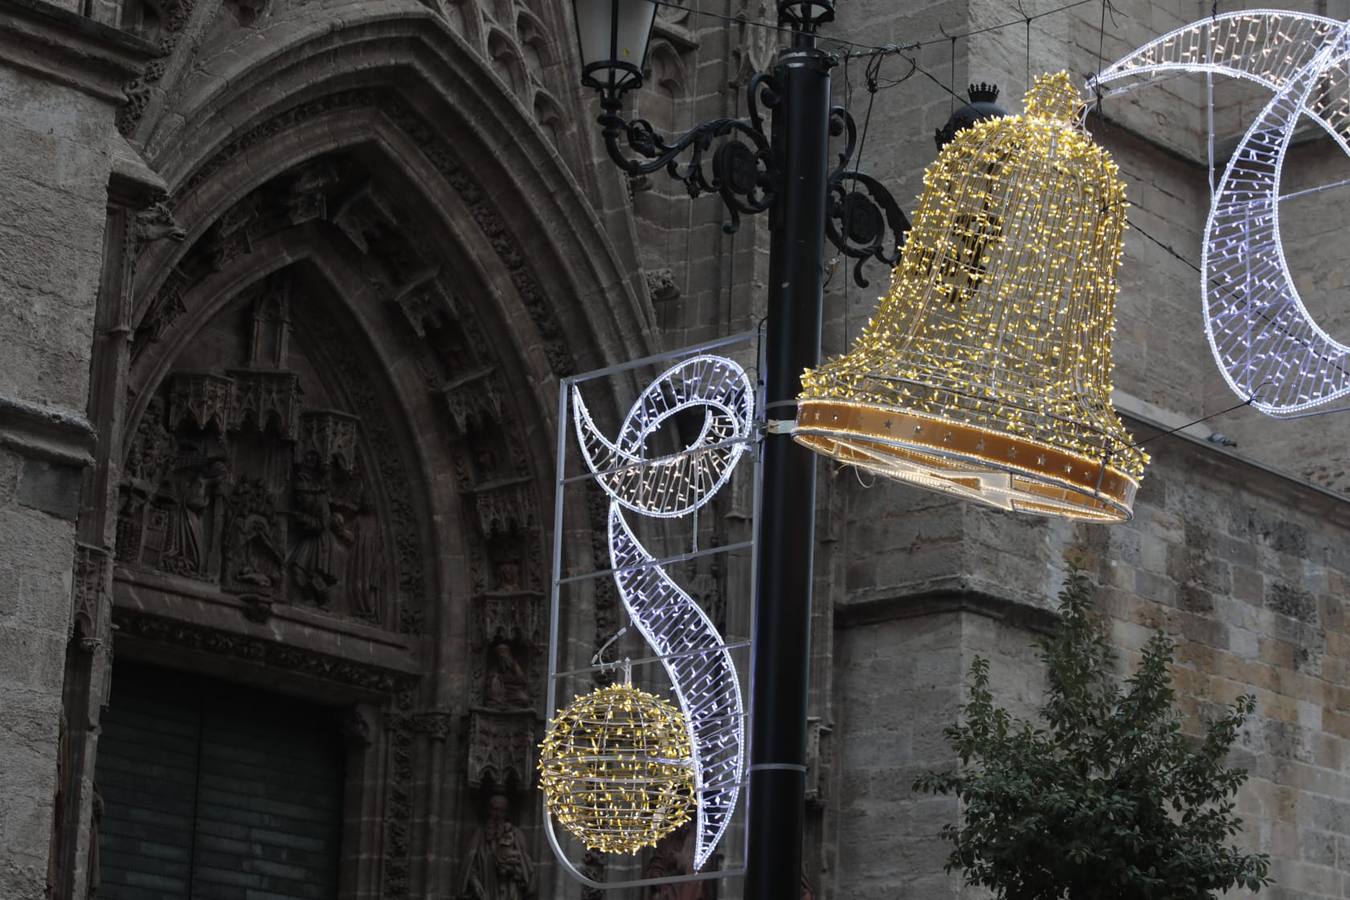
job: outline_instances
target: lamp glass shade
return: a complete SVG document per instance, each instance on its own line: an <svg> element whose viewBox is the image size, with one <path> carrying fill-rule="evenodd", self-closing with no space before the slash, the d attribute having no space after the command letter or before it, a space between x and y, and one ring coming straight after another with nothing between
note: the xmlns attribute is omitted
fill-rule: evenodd
<svg viewBox="0 0 1350 900"><path fill-rule="evenodd" d="M583 85L605 91L618 92L638 88L642 82L642 71L656 13L656 4L647 0L574 0L574 9L583 68Z"/></svg>

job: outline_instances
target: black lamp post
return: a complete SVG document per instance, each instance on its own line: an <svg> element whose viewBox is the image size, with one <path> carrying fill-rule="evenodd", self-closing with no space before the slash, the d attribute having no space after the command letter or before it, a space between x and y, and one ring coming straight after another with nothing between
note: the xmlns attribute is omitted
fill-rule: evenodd
<svg viewBox="0 0 1350 900"><path fill-rule="evenodd" d="M793 31L792 46L779 52L771 73L759 73L747 87L748 117L712 119L675 138L663 137L647 121L622 117L623 93L639 87L656 6L650 0L574 0L585 85L599 91L603 134L610 157L630 176L665 170L688 187L691 196L717 191L732 214L724 230L735 231L742 215L768 211L771 235L765 385L769 419L793 419L802 370L819 362L825 238L855 261L854 280L866 286L861 269L869 258L893 266L909 223L887 190L873 178L850 168L858 132L846 109L830 106L833 57L815 46L815 30L834 18L834 0L778 0L779 24ZM795 900L800 891L804 806L816 456L792 440L786 428L770 428L764 440L755 630L752 653L753 717L748 771L750 808L746 893L747 900ZM830 137L844 137L836 166L829 166ZM705 156L716 140L709 173L704 172ZM761 108L772 115L767 131Z"/></svg>

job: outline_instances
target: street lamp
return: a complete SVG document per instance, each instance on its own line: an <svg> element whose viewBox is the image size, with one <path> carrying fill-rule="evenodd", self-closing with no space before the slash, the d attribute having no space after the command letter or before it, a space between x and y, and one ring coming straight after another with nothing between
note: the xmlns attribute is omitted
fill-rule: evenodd
<svg viewBox="0 0 1350 900"><path fill-rule="evenodd" d="M658 5L650 0L573 0L582 64L582 85L598 91L602 113L597 117L609 156L630 177L664 170L687 187L691 197L718 192L732 215L723 230L734 234L743 215L772 211L776 191L783 182L786 152L774 146L772 126L767 128L762 110L776 113L775 125L787 114L782 110L783 62L800 50L821 58L828 71L834 59L813 48L817 25L834 20L834 0L780 0L780 24L794 32L794 47L781 53L772 73L757 73L746 86L746 118L719 118L700 123L681 136L662 136L646 119L625 119L622 113L624 95L643 86L645 59ZM853 275L860 286L867 286L861 267L870 258L893 267L909 223L889 192L875 178L849 168L857 143L857 129L847 109L827 106L820 126L830 137L845 137L837 166L828 172L826 232L832 243L857 263Z"/></svg>
<svg viewBox="0 0 1350 900"><path fill-rule="evenodd" d="M582 84L599 92L602 136L611 159L630 177L663 170L684 184L692 197L717 192L731 214L723 229L734 233L742 215L769 212L770 245L768 314L765 331L764 395L770 422L763 444L763 504L755 527L759 530L752 663L753 710L748 775L750 798L746 884L746 900L786 900L800 891L805 782L816 454L790 438L802 371L819 363L825 239L854 261L854 280L864 287L863 266L871 258L893 267L909 223L886 187L852 167L858 132L848 110L831 106L831 71L837 60L814 45L817 28L834 19L834 0L778 0L778 25L792 33L792 45L780 51L770 72L757 74L746 87L746 117L711 119L678 136L662 136L647 120L623 118L623 96L642 85L642 69L656 8L651 0L573 0L583 64ZM830 137L844 138L835 166L830 166Z"/></svg>
<svg viewBox="0 0 1350 900"><path fill-rule="evenodd" d="M574 0L574 11L578 41L583 65L582 84L601 92L602 103L619 105L623 92L641 87L643 80L643 71L657 6L648 0Z"/></svg>

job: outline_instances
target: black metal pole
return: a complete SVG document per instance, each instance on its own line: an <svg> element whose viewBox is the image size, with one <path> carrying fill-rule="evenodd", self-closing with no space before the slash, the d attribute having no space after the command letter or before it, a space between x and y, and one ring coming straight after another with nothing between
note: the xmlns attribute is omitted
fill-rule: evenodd
<svg viewBox="0 0 1350 900"><path fill-rule="evenodd" d="M799 900L802 864L815 502L815 455L782 432L765 435L752 670L753 717L749 773L750 803L746 900ZM798 33L794 48L780 52L774 71L781 99L773 114L772 143L782 177L770 216L771 239L765 380L769 419L792 418L802 370L818 363L821 329L830 103L830 61L808 34Z"/></svg>

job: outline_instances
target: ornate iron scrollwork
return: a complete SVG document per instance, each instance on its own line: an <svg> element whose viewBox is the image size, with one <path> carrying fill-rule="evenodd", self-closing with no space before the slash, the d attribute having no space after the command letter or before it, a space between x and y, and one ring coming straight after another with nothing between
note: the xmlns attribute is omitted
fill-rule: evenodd
<svg viewBox="0 0 1350 900"><path fill-rule="evenodd" d="M861 272L867 260L874 258L892 267L897 263L910 223L886 187L870 175L848 168L856 150L857 128L850 114L843 107L835 107L831 114L831 135L845 135L845 145L839 156L839 164L830 174L826 226L827 237L842 253L855 260L853 278L861 288L869 284Z"/></svg>
<svg viewBox="0 0 1350 900"><path fill-rule="evenodd" d="M773 77L760 73L747 86L748 117L744 118L719 118L702 123L673 140L667 140L645 119L624 120L619 114L621 100L602 100L604 111L599 118L608 154L628 176L646 175L664 168L669 176L683 183L691 197L717 192L731 212L730 220L722 226L725 233L734 233L739 227L741 215L763 212L772 204L777 177L771 146L760 111L760 104L772 109L779 100ZM704 169L704 158L717 138L728 138L712 153L710 178ZM637 158L628 156L620 143L620 136ZM687 162L680 161L687 150Z"/></svg>
<svg viewBox="0 0 1350 900"><path fill-rule="evenodd" d="M741 216L764 212L772 205L778 181L778 169L760 108L774 109L779 101L778 87L771 74L756 74L747 87L747 118L719 118L702 123L677 138L667 140L645 119L624 120L620 114L621 100L602 99L603 113L599 118L608 154L630 178L665 169L668 175L684 184L691 198L710 192L719 194L732 215L722 228L729 235L739 228ZM853 278L861 286L869 285L861 271L869 258L894 266L910 223L887 189L876 178L849 167L857 148L857 126L847 111L839 107L832 109L830 128L832 136L845 135L845 144L829 180L826 231L831 242L855 262ZM709 172L704 169L705 158L712 149ZM713 151L713 142L725 138Z"/></svg>

